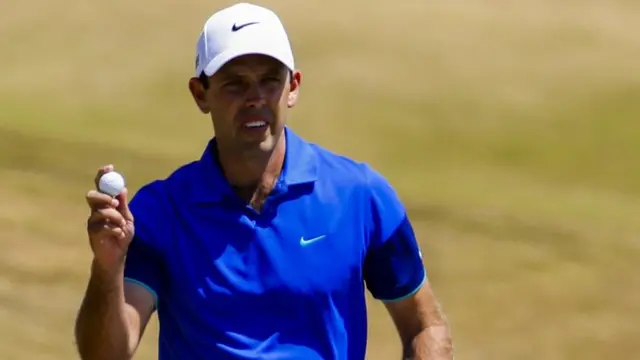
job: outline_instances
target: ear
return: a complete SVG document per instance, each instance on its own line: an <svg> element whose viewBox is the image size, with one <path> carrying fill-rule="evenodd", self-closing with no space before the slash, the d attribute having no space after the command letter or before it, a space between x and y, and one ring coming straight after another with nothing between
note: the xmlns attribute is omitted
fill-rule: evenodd
<svg viewBox="0 0 640 360"><path fill-rule="evenodd" d="M206 91L200 79L196 77L192 77L189 81L188 86L193 98L201 112L205 114L209 113L210 110L206 100Z"/></svg>
<svg viewBox="0 0 640 360"><path fill-rule="evenodd" d="M297 71L292 71L290 81L289 80L290 87L287 102L288 107L290 108L294 107L298 100L300 90L300 86L302 78L301 72L296 70Z"/></svg>

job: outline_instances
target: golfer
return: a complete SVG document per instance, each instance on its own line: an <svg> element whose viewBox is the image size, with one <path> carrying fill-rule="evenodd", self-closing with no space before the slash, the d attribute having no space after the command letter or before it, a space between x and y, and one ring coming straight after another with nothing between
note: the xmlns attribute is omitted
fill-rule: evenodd
<svg viewBox="0 0 640 360"><path fill-rule="evenodd" d="M230 359L364 360L367 343L366 292L384 303L402 341L404 359L453 359L449 329L427 280L419 246L404 206L388 182L368 165L331 152L300 137L286 125L289 109L295 106L300 94L302 75L296 68L288 36L278 16L272 10L241 2L213 14L205 23L198 41L194 75L187 84L199 111L210 115L215 135L208 141L200 158L177 168L170 176L145 184L129 202L126 190L114 199L91 189L86 197L91 210L87 227L93 258L88 284L75 324L76 344L82 359L132 359L151 315L157 311L160 326L158 349L161 360ZM107 165L99 170L95 179L115 168Z"/></svg>

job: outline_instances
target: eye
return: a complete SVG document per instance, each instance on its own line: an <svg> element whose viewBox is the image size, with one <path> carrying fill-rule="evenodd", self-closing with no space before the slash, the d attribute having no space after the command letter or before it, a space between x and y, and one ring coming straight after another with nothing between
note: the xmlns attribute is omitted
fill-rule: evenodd
<svg viewBox="0 0 640 360"><path fill-rule="evenodd" d="M224 82L223 85L225 87L240 87L243 85L243 81L239 79L231 79L229 80Z"/></svg>
<svg viewBox="0 0 640 360"><path fill-rule="evenodd" d="M271 75L270 76L266 76L263 80L263 82L270 84L275 83L279 83L281 82L281 78L279 76Z"/></svg>
<svg viewBox="0 0 640 360"><path fill-rule="evenodd" d="M235 77L227 79L221 84L221 89L226 92L235 94L237 93L241 93L245 90L246 86L246 83L240 78Z"/></svg>

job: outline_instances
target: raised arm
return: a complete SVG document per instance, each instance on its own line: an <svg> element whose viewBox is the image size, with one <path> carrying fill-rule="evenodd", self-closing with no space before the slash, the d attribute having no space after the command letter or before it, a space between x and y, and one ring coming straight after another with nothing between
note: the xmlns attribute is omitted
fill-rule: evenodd
<svg viewBox="0 0 640 360"><path fill-rule="evenodd" d="M82 360L128 360L132 358L148 322L155 308L160 280L159 258L141 238L146 236L144 226L139 226L135 230L133 214L129 207L126 189L114 199L93 189L88 193L86 199L91 211L87 224L90 245L93 253L89 279L75 323L74 332L77 348ZM96 179L96 183L103 173L114 170L112 165L99 169Z"/></svg>

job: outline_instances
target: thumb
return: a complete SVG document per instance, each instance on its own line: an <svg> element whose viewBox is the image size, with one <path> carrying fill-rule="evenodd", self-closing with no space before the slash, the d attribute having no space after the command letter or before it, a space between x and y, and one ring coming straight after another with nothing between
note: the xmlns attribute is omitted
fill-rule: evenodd
<svg viewBox="0 0 640 360"><path fill-rule="evenodd" d="M123 189L120 194L115 197L118 201L118 205L116 208L122 215L127 222L133 222L134 218L132 213L130 210L128 202L128 191L126 187Z"/></svg>

